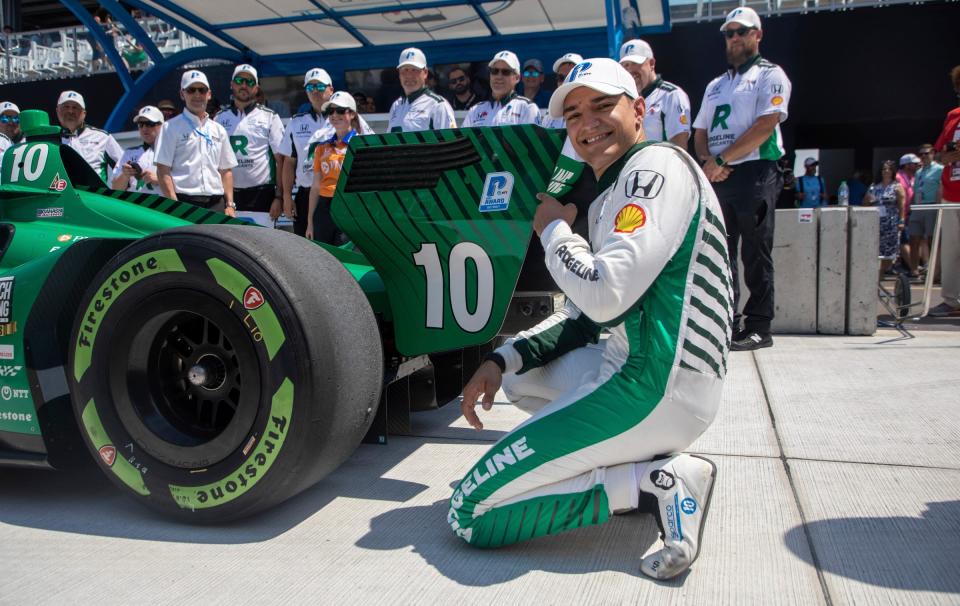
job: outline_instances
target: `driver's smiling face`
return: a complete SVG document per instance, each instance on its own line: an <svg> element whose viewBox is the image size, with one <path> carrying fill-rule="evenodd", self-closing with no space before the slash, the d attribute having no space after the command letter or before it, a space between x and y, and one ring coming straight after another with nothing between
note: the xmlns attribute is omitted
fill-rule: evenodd
<svg viewBox="0 0 960 606"><path fill-rule="evenodd" d="M598 176L632 146L642 138L642 122L645 106L642 96L633 101L625 94L607 95L586 86L582 86L570 92L564 100L563 115L566 121L567 132L575 150L594 170Z"/></svg>

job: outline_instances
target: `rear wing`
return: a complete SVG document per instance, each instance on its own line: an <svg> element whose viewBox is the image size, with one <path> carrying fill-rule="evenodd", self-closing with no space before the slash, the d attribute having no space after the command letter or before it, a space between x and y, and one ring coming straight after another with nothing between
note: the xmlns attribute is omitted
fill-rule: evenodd
<svg viewBox="0 0 960 606"><path fill-rule="evenodd" d="M369 259L384 281L395 321L396 346L402 354L411 355L459 348L490 341L501 328L530 240L537 193L546 191L563 144L565 132L527 125L362 136L352 138L332 205L333 219Z"/></svg>

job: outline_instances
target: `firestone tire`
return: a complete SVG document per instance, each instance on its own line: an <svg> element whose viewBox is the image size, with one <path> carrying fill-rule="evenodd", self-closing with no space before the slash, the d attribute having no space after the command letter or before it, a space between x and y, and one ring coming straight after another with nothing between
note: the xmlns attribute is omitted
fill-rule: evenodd
<svg viewBox="0 0 960 606"><path fill-rule="evenodd" d="M302 238L275 230L235 226L192 226L158 233L126 247L96 276L80 304L71 335L68 374L74 409L81 432L97 463L114 483L143 504L185 521L205 523L222 522L254 514L290 498L330 473L354 451L372 422L382 386L382 350L376 320L362 290L344 267L325 250Z"/></svg>

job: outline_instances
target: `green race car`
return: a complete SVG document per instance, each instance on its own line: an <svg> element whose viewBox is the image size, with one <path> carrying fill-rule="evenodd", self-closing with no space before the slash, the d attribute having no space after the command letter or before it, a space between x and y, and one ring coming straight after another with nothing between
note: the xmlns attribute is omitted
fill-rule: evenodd
<svg viewBox="0 0 960 606"><path fill-rule="evenodd" d="M25 111L21 116L28 141L6 150L0 171L0 465L64 468L86 458L85 449L114 483L142 503L183 520L214 523L246 516L277 504L312 485L341 464L365 437L384 442L388 429L404 429L410 410L424 410L455 397L511 313L532 321L553 310L542 294L518 301L514 294L531 238L536 193L546 190L563 142L563 132L522 126L355 137L351 143L333 204L333 216L357 250L320 245L281 231L250 226L220 214L158 196L110 190L75 151L59 144L59 129L50 126L45 112Z"/></svg>

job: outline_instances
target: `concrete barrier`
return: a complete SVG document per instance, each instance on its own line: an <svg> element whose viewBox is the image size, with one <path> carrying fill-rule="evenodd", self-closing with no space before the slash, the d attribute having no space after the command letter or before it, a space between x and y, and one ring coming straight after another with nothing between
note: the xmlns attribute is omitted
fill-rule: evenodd
<svg viewBox="0 0 960 606"><path fill-rule="evenodd" d="M821 334L844 334L846 327L847 295L848 217L847 208L820 208L819 215L818 267L817 276L817 332Z"/></svg>
<svg viewBox="0 0 960 606"><path fill-rule="evenodd" d="M797 333L808 334L817 332L817 305L818 217L816 212L809 209L785 209L776 211L773 258L775 277L775 316L771 330L776 333Z"/></svg>
<svg viewBox="0 0 960 606"><path fill-rule="evenodd" d="M877 321L877 311L879 235L879 213L877 208L863 207L851 207L849 215L848 240L848 276L846 322L846 333L852 335L871 335L875 333Z"/></svg>

